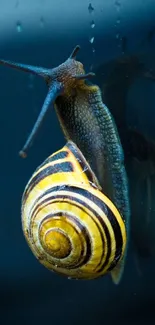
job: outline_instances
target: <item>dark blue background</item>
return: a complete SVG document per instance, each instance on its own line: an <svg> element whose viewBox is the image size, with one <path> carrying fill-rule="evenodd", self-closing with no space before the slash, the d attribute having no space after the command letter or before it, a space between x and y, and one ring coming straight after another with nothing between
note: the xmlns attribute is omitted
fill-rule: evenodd
<svg viewBox="0 0 155 325"><path fill-rule="evenodd" d="M1 183L0 197L1 201L0 252L0 324L18 324L26 325L47 323L52 324L88 324L92 325L116 323L123 324L154 324L155 320L154 304L155 300L154 285L154 272L155 268L153 259L142 260L142 276L138 275L135 263L135 255L131 242L124 275L120 286L114 286L109 276L93 281L76 281L65 279L46 270L34 257L28 247L23 236L20 217L21 197L25 186L35 168L50 154L63 146L65 142L54 110L50 112L26 160L22 160L18 154L37 117L47 91L46 86L43 81L38 77L33 78L28 74L0 66L0 113ZM59 18L55 24L55 29L50 30L50 20L45 21L48 10L48 1L40 5L40 13L37 17L38 21L38 27L28 24L28 20L36 19L37 8L32 11L29 6L29 15L25 17L20 11L21 1L16 1L13 6L8 2L8 12L13 11L7 16L7 5L5 11L7 23L12 25L0 45L0 57L14 61L49 67L56 66L66 59L76 44L81 44L81 49L78 58L88 71L92 63L95 70L101 64L117 58L122 54L116 38L115 22L121 15L120 31L124 37L125 26L128 45L127 53L138 53L152 68L154 64L154 39L147 40L148 31L153 27L154 2L148 1L150 9L149 16L146 9L138 0L137 4L146 15L142 18L136 8L131 4L127 21L121 12L117 12L110 18L111 12L101 7L105 16L101 19L102 11L97 9L93 19L99 23L94 30L95 36L95 54L92 53L92 45L88 41L93 32L90 28L89 24L92 19L87 10L89 2L86 1L86 20L82 14L80 21L79 11L75 15L74 6L72 11L80 24L72 29L72 20L67 19L67 8L65 12L59 7ZM137 124L140 130L154 138L155 134L154 92L154 82L142 79L136 79L129 92L127 106L127 118L129 124ZM19 33L14 15L14 10L20 21L22 29ZM39 21L43 10L45 24L42 28ZM89 25L85 30L81 30L84 25ZM67 29L63 29L65 24L70 25ZM66 6L71 6L71 2L66 2ZM58 26L61 22L62 26L60 31ZM109 22L105 19L109 14ZM133 11L133 24L132 21L132 9ZM3 28L5 33L8 28ZM76 10L80 10L77 5Z"/></svg>

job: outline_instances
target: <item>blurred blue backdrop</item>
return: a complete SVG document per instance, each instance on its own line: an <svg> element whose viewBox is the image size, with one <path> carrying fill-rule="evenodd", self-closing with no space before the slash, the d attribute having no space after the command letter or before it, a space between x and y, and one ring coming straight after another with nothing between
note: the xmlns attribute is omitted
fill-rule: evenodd
<svg viewBox="0 0 155 325"><path fill-rule="evenodd" d="M26 243L22 233L20 212L21 206L21 197L25 186L33 171L48 155L62 147L65 143L55 112L51 111L35 141L28 158L24 161L18 156L18 152L24 143L38 115L47 91L46 86L42 79L1 66L0 71L0 101L1 105L0 124L1 174L1 216L0 239L1 254L0 267L0 323L4 325L12 323L26 325L47 323L56 324L111 324L115 322L122 324L154 324L155 318L154 303L155 299L154 286L154 275L155 265L153 259L145 259L141 261L142 275L137 270L136 255L131 242L123 280L117 288L113 285L109 276L93 281L76 281L65 279L46 270L33 256ZM135 55L145 66L144 73L155 70L154 50L155 46L154 32L155 26L155 2L150 0L115 0L95 0L91 2L91 11L89 1L49 0L0 0L0 57L18 62L47 67L53 67L63 62L68 56L76 44L80 44L81 48L78 58L84 65L86 70L99 71L95 81L102 87L106 81L104 73L110 71L112 65L120 57ZM153 79L142 78L136 73L125 98L126 108L125 114L128 127L135 127L145 136L155 139L155 85Z"/></svg>

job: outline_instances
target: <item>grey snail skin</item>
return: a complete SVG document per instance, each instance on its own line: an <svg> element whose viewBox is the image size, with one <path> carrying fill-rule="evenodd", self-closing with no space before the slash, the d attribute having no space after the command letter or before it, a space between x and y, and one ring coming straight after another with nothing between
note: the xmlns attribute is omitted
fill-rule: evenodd
<svg viewBox="0 0 155 325"><path fill-rule="evenodd" d="M127 243L122 257L111 271L112 278L115 283L119 283L124 269L124 264L126 256L129 236L130 214L128 187L128 182L124 162L124 156L122 147L115 123L111 114L107 107L103 104L102 99L101 92L98 86L90 83L90 79L95 75L92 73L85 73L82 63L76 60L77 53L80 47L76 46L68 59L57 67L49 69L16 63L10 61L0 60L0 64L2 64L31 73L38 75L43 77L48 87L48 92L37 120L24 146L20 152L21 157L27 157L27 152L33 141L45 117L47 112L51 106L55 107L62 130L67 141L72 141L73 145L77 146L80 153L84 158L88 167L94 174L97 181L98 187L101 191L114 205L119 212L125 226L127 234Z"/></svg>

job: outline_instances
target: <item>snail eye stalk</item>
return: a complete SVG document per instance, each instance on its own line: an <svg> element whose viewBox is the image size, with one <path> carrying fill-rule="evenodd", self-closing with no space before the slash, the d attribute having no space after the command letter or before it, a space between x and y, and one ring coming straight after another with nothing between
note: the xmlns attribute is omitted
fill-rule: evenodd
<svg viewBox="0 0 155 325"><path fill-rule="evenodd" d="M56 83L56 82L50 86L46 97L40 113L36 122L25 144L19 154L22 158L25 158L27 156L27 152L32 143L40 128L46 115L49 110L51 105L55 100L63 91L63 87L60 83Z"/></svg>

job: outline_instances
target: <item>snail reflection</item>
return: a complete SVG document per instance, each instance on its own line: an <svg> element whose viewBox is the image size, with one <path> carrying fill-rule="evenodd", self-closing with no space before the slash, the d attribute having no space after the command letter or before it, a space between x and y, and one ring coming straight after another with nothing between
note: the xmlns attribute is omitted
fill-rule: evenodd
<svg viewBox="0 0 155 325"><path fill-rule="evenodd" d="M132 235L135 248L136 265L138 266L139 273L143 274L142 273L141 266L141 260L148 258L153 258L155 255L155 237L154 233L155 229L155 213L154 198L155 190L154 192L155 178L155 145L153 141L149 139L143 138L139 147L139 157L135 157L135 154L131 160L130 172L131 180L130 184L132 195L131 206L133 215L132 220ZM141 138L141 135L138 136Z"/></svg>
<svg viewBox="0 0 155 325"><path fill-rule="evenodd" d="M66 248L61 252L65 259L69 253L69 261L71 261L71 265L77 266L81 263L90 256L85 267L89 270L90 266L90 274L84 275L84 270L78 270L76 275L70 271L69 262L64 263L51 262L57 272L61 271L61 266L65 266L67 270L64 274L78 278L82 277L87 278L95 277L94 268L100 276L109 270L115 283L119 283L123 273L129 237L130 211L128 189L128 182L124 162L124 156L121 143L115 122L109 110L103 103L100 88L86 81L95 75L92 73L85 73L82 63L76 60L76 55L80 47L77 46L66 61L53 69L49 69L21 64L0 60L0 63L15 68L38 75L44 78L48 87L48 93L39 116L29 137L20 153L21 157L25 157L30 146L39 129L48 110L51 105L55 107L61 127L66 138L78 147L77 151L85 162L88 170L95 174L96 182L92 184L98 187L98 195L105 198L104 204L99 200L99 211L96 205L93 212L88 210L87 212L94 219L92 226L95 232L93 233L90 227L90 218L86 227L85 220L80 235L82 236L83 246L79 252L72 250L74 243L68 233L68 240L66 234L58 228L58 235L56 235L57 231L55 231L55 237L59 240L55 247L59 247L60 237ZM41 226L37 232L33 232L33 227L38 225L35 221L35 215L38 210L40 215L41 213L37 200L44 200L36 196L35 189L39 185L39 191L45 189L45 202L49 195L46 176L46 172L52 173L56 176L52 182L58 187L65 177L65 173L70 177L66 179L67 183L72 179L71 169L62 169L50 167L44 172L44 165L38 169L42 172L36 172L26 187L26 193L23 197L22 210L23 229L28 239L33 240L29 244L34 254L38 256L41 261L43 256L41 246L48 252L48 247L53 247L53 238L50 234L46 234L47 229L45 225L51 225L50 221ZM93 186L89 186L86 192L92 192L91 201L89 193L88 199L84 194L83 209L89 208L84 205L90 199L90 206L95 204L94 191L97 193ZM30 192L26 202L25 195L29 192L32 188L32 198ZM98 219L91 214L98 210ZM39 247L33 245L36 233L38 234L35 240ZM114 213L110 212L108 204L110 204L110 209L116 209ZM84 178L86 178L85 167L82 172ZM45 260L45 265L49 263L49 256ZM80 216L86 213L86 211L79 212ZM87 237L90 242L89 245L85 241ZM95 222L99 223L100 219L99 228L95 225ZM74 178L73 180L74 187L77 185ZM95 234L97 230L99 235L99 229L100 227L100 236ZM66 165L71 168L74 165L68 164ZM74 190L70 193L74 198ZM89 172L90 180L93 175ZM85 181L81 183L85 188ZM99 244L102 236L102 245ZM74 163L78 164L79 158ZM98 249L101 253L98 257ZM74 260L76 253L78 258ZM99 214L100 208L103 213ZM77 227L81 224L77 222ZM88 253L88 248L92 251ZM94 260L98 263L94 265ZM78 190L76 195L79 195ZM88 233L86 237L86 230Z"/></svg>
<svg viewBox="0 0 155 325"><path fill-rule="evenodd" d="M99 67L96 72L97 79L102 90L104 103L108 106L114 117L116 122L123 147L125 156L125 162L130 182L131 217L131 238L134 244L136 265L139 273L142 274L141 265L142 267L141 260L145 258L150 258L155 256L155 209L154 202L155 170L155 143L152 139L134 128L134 129L128 127L126 115L128 91L134 82L136 78L146 78L153 81L155 80L155 74L145 66L144 56L140 54L136 55L124 55L116 60L110 62Z"/></svg>

